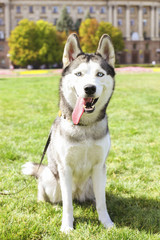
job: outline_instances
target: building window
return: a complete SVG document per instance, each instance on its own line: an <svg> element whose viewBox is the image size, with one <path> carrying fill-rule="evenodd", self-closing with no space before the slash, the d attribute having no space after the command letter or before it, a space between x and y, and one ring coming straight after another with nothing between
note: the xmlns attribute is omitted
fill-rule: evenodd
<svg viewBox="0 0 160 240"><path fill-rule="evenodd" d="M0 7L0 13L3 13L3 9L4 8Z"/></svg>
<svg viewBox="0 0 160 240"><path fill-rule="evenodd" d="M135 20L133 19L130 20L130 25L133 26L135 25Z"/></svg>
<svg viewBox="0 0 160 240"><path fill-rule="evenodd" d="M4 22L2 18L0 18L0 24L1 26L4 25Z"/></svg>
<svg viewBox="0 0 160 240"><path fill-rule="evenodd" d="M145 46L145 49L148 50L149 50L149 44L148 42Z"/></svg>
<svg viewBox="0 0 160 240"><path fill-rule="evenodd" d="M137 44L135 42L133 45L133 49L136 50L137 48Z"/></svg>
<svg viewBox="0 0 160 240"><path fill-rule="evenodd" d="M0 31L0 39L4 39L4 32L2 31Z"/></svg>
<svg viewBox="0 0 160 240"><path fill-rule="evenodd" d="M105 7L101 7L100 12L102 14L106 13L106 8Z"/></svg>
<svg viewBox="0 0 160 240"><path fill-rule="evenodd" d="M122 7L118 7L118 14L122 14Z"/></svg>
<svg viewBox="0 0 160 240"><path fill-rule="evenodd" d="M1 61L1 65L2 63L4 66L5 62L5 59L2 59Z"/></svg>
<svg viewBox="0 0 160 240"><path fill-rule="evenodd" d="M144 30L143 35L143 36L146 41L147 37L147 32L145 31Z"/></svg>
<svg viewBox="0 0 160 240"><path fill-rule="evenodd" d="M2 45L0 45L0 51L4 51L4 46Z"/></svg>
<svg viewBox="0 0 160 240"><path fill-rule="evenodd" d="M53 8L53 13L58 13L58 8L59 7L55 6Z"/></svg>
<svg viewBox="0 0 160 240"><path fill-rule="evenodd" d="M21 13L21 8L22 7L18 6L16 8L16 13Z"/></svg>
<svg viewBox="0 0 160 240"><path fill-rule="evenodd" d="M29 6L29 13L33 13L33 6Z"/></svg>
<svg viewBox="0 0 160 240"><path fill-rule="evenodd" d="M42 6L41 11L41 13L44 13L42 14L46 13L46 7L44 6Z"/></svg>
<svg viewBox="0 0 160 240"><path fill-rule="evenodd" d="M143 25L144 27L147 26L147 20L145 19L143 19Z"/></svg>
<svg viewBox="0 0 160 240"><path fill-rule="evenodd" d="M147 8L143 8L143 14L147 14Z"/></svg>
<svg viewBox="0 0 160 240"><path fill-rule="evenodd" d="M95 13L94 8L95 7L90 7L90 13Z"/></svg>
<svg viewBox="0 0 160 240"><path fill-rule="evenodd" d="M135 13L135 8L133 7L130 8L130 13L133 14Z"/></svg>
<svg viewBox="0 0 160 240"><path fill-rule="evenodd" d="M68 6L65 8L67 9L67 13L70 13L70 7Z"/></svg>
<svg viewBox="0 0 160 240"><path fill-rule="evenodd" d="M78 7L77 10L78 14L82 14L83 12L83 8L82 7Z"/></svg>
<svg viewBox="0 0 160 240"><path fill-rule="evenodd" d="M22 20L20 19L16 19L16 25L18 25L18 23Z"/></svg>
<svg viewBox="0 0 160 240"><path fill-rule="evenodd" d="M55 18L53 21L53 25L57 26L55 25L57 25L57 20L59 19Z"/></svg>
<svg viewBox="0 0 160 240"><path fill-rule="evenodd" d="M44 17L39 18L44 21L47 21L47 19L48 18Z"/></svg>
<svg viewBox="0 0 160 240"><path fill-rule="evenodd" d="M122 19L118 19L118 26L122 26Z"/></svg>

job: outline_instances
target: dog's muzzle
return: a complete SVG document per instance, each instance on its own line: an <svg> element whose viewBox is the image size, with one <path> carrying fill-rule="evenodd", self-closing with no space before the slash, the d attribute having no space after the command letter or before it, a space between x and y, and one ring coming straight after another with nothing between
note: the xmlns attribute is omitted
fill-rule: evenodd
<svg viewBox="0 0 160 240"><path fill-rule="evenodd" d="M85 101L85 105L82 107L84 107L84 111L87 113L92 113L95 109L95 105L98 100L98 98L86 98Z"/></svg>
<svg viewBox="0 0 160 240"><path fill-rule="evenodd" d="M84 90L86 94L86 95L90 96L94 94L95 94L96 90L96 86L91 84L86 85L84 86Z"/></svg>
<svg viewBox="0 0 160 240"><path fill-rule="evenodd" d="M88 84L84 86L84 91L87 97L86 99L85 97L85 103L83 107L84 107L84 111L87 113L92 113L95 109L95 105L98 100L98 98L95 98L93 97L96 91L96 86L92 84Z"/></svg>

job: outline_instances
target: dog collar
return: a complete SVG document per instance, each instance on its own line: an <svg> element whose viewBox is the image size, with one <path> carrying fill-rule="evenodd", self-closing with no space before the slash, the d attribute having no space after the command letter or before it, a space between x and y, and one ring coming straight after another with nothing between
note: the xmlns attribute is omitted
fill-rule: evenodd
<svg viewBox="0 0 160 240"><path fill-rule="evenodd" d="M59 109L58 116L61 117L74 125L73 121L67 118L65 114L62 114L64 113L60 110ZM83 125L79 123L76 125L82 126L83 126ZM84 126L85 126L85 125L84 124Z"/></svg>
<svg viewBox="0 0 160 240"><path fill-rule="evenodd" d="M66 115L61 112L63 111L59 110L58 115L60 117L61 117L69 122L70 122L74 123L69 119L67 119Z"/></svg>
<svg viewBox="0 0 160 240"><path fill-rule="evenodd" d="M74 126L74 124L72 120L68 119L65 114L64 115L60 109L58 112L58 116L61 117L69 122L71 122ZM77 126L88 126L80 123L79 123L76 125L75 126L79 125Z"/></svg>
<svg viewBox="0 0 160 240"><path fill-rule="evenodd" d="M59 110L58 115L60 118L62 116L62 112L63 111Z"/></svg>

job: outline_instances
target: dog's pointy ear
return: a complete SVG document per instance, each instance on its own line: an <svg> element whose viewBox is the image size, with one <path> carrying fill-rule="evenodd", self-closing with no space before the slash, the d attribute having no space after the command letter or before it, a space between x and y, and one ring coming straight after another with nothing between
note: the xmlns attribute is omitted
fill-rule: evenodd
<svg viewBox="0 0 160 240"><path fill-rule="evenodd" d="M70 64L77 56L79 54L82 52L79 41L78 36L74 33L72 34L68 37L68 38L64 48L63 59L63 68L64 68Z"/></svg>
<svg viewBox="0 0 160 240"><path fill-rule="evenodd" d="M110 35L104 34L101 38L98 45L97 52L96 51L97 55L99 53L108 63L109 64L113 67L114 67L115 61L115 54L114 50L113 45L109 36Z"/></svg>

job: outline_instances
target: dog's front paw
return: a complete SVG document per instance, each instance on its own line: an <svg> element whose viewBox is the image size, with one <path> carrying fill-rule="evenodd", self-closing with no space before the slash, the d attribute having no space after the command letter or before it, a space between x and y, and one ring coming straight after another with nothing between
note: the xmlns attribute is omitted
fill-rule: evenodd
<svg viewBox="0 0 160 240"><path fill-rule="evenodd" d="M66 225L62 225L61 228L61 232L67 234L69 234L72 230L73 232L73 227Z"/></svg>
<svg viewBox="0 0 160 240"><path fill-rule="evenodd" d="M111 228L115 226L111 219L110 218L108 213L106 212L101 212L101 214L99 214L99 219L102 224L103 224L106 229L107 229Z"/></svg>
<svg viewBox="0 0 160 240"><path fill-rule="evenodd" d="M109 222L104 222L103 224L106 229L109 229L115 227L115 224L111 221Z"/></svg>
<svg viewBox="0 0 160 240"><path fill-rule="evenodd" d="M66 213L68 214L64 213L63 214L62 223L61 228L61 232L65 233L66 234L70 233L73 229L73 223L74 219L73 217L73 213Z"/></svg>

